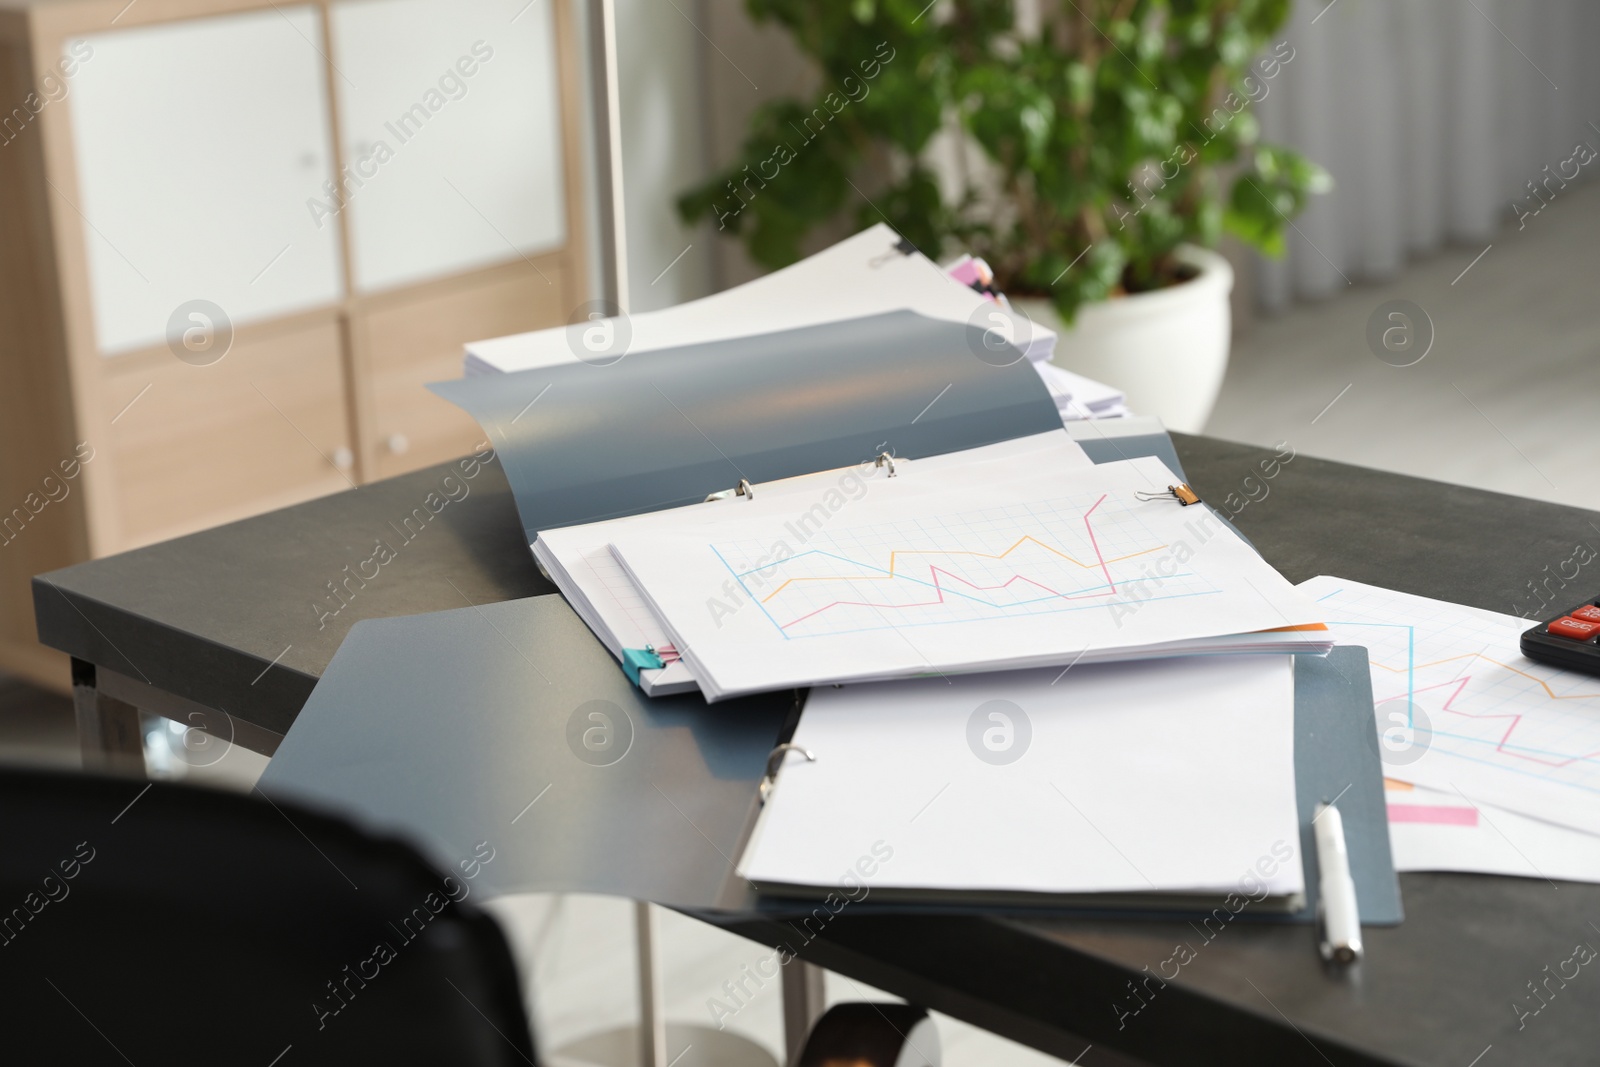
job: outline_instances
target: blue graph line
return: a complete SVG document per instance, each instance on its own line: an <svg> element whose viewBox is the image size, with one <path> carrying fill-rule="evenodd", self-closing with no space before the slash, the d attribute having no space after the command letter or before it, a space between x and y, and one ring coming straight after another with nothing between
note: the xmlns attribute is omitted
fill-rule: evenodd
<svg viewBox="0 0 1600 1067"><path fill-rule="evenodd" d="M999 616L979 616L985 618L1016 616L1025 617L1105 607L1114 601L1105 601L1073 607L1057 607L1044 611L1013 611L1031 604L1056 602L1067 597L1076 598L1094 590L1105 587L1105 583L1063 594L1053 594L1002 604L927 581L896 573L891 577L959 596L999 612ZM754 568L741 572L734 569L714 545L708 545L750 599L760 607L763 613L787 640L797 638L780 625L744 581L745 576L767 568ZM893 623L880 626L828 631L829 635L857 633L881 629L950 624L980 620L960 619L947 619L918 623ZM1178 578L1199 577L1193 572L1178 572L1172 575L1120 580L1119 585L1124 587L1146 582L1164 582ZM1131 603L1142 604L1156 601L1217 594L1216 589L1136 599ZM886 569L820 550L810 551L885 574L890 574ZM823 635L797 635L801 637Z"/></svg>
<svg viewBox="0 0 1600 1067"><path fill-rule="evenodd" d="M1483 746L1494 746L1499 750L1513 755L1525 754L1531 757L1546 756L1569 763L1580 762L1594 762L1596 755L1574 756L1569 753L1504 742L1491 738L1482 738L1434 729L1430 733L1435 737L1443 737Z"/></svg>
<svg viewBox="0 0 1600 1067"><path fill-rule="evenodd" d="M1175 579L1202 578L1193 572L1178 572L1169 575L1147 574L1143 577L1102 581L1084 588L1061 591L1050 590L1038 597L1002 603L930 580L913 577L820 548L806 549L794 555L762 565L752 566L747 563L744 569L736 570L715 544L708 544L723 566L738 583L742 591L761 607L763 614L787 640L912 626L945 625L1009 616L1029 617L1066 611L1093 610L1121 600L1098 600L1092 604L1065 606L1060 601L1099 595L1114 595L1118 587L1153 582L1158 584ZM977 619L945 619L914 623L890 623L882 626L862 627L846 630L830 630L825 634L790 634L776 620L746 582L747 577L765 572L808 554L812 554L839 561L875 574L913 583L991 610L999 614L980 614ZM1219 590L1212 589L1161 596L1152 596L1130 602L1136 605L1152 601L1218 594ZM1051 604L1046 610L1016 610L1034 604ZM863 574L836 579L847 582L868 576ZM1148 535L1149 529L1140 521L1139 526ZM1019 573L1018 578L1030 580Z"/></svg>
<svg viewBox="0 0 1600 1067"><path fill-rule="evenodd" d="M1506 772L1536 779L1543 782L1577 789L1592 793L1600 793L1600 789L1536 771L1523 769L1503 762L1489 760L1451 750L1447 748L1442 747L1430 750L1441 755L1481 764Z"/></svg>
<svg viewBox="0 0 1600 1067"><path fill-rule="evenodd" d="M1030 617L1074 611L1084 611L1104 608L1115 602L1101 601L1093 604L1071 607L1061 607L1029 612L1012 612L1002 611L998 616L984 616L974 620L933 620L925 622L911 622L863 627L847 630L832 630L824 635L800 635L801 637L812 636L833 636L882 630L958 624L965 622L981 621L986 618ZM1141 605L1161 600L1167 600L1198 596L1215 595L1215 590L1171 594L1167 596L1155 596L1133 602Z"/></svg>
<svg viewBox="0 0 1600 1067"><path fill-rule="evenodd" d="M1414 728L1415 668L1415 624L1403 624L1340 620L1329 620L1326 625L1368 626L1405 629L1408 633L1407 700L1407 729Z"/></svg>
<svg viewBox="0 0 1600 1067"><path fill-rule="evenodd" d="M784 639L788 640L789 636L770 614L761 602L744 583L742 576L735 571L714 545L707 545L718 559L739 584L747 596L763 613L775 627Z"/></svg>
<svg viewBox="0 0 1600 1067"><path fill-rule="evenodd" d="M1510 764L1440 747L1432 750L1442 755L1495 768L1499 770L1592 793L1600 793L1600 788L1567 781L1538 770L1522 768ZM1330 621L1327 625L1368 626L1405 629L1407 634L1407 728L1414 728L1415 687L1416 625L1362 621ZM1568 753L1551 751L1522 745L1508 745L1500 741L1433 729L1432 736L1485 746L1493 745L1499 749L1553 757L1572 761L1576 759ZM1586 762L1593 762L1595 757L1580 757ZM1318 603L1335 594L1331 593L1318 599Z"/></svg>
<svg viewBox="0 0 1600 1067"><path fill-rule="evenodd" d="M998 604L994 600L968 593L933 581L921 579L902 572L892 572L884 568L823 550L808 550L789 559L798 559L800 555L814 554L889 576L894 579L920 585L969 600L987 607L1006 608L1090 594L1097 590L1110 590L1111 586L1105 582L1098 582L1088 587L1056 592L1026 600L1013 601L1009 604ZM1123 580L1121 585L1132 585L1140 582L1173 580L1178 578L1197 577L1193 572L1178 572L1166 576L1156 575L1146 578L1135 578ZM745 577L790 561L786 559L763 567L758 567L733 574L740 581ZM852 577L837 577L838 581L850 582Z"/></svg>

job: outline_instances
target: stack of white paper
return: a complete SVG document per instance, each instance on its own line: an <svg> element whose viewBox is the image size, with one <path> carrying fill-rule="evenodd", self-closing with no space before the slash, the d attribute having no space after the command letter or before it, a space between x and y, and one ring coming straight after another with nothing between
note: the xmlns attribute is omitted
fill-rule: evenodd
<svg viewBox="0 0 1600 1067"><path fill-rule="evenodd" d="M824 889L848 899L973 901L1002 904L1093 903L1121 906L1175 906L1235 897L1229 911L1292 909L1303 889L1294 769L1294 691L1289 656L1180 658L1136 667L1121 665L887 683L813 690L792 742L815 757L789 752L737 869L765 892L818 896Z"/></svg>
<svg viewBox="0 0 1600 1067"><path fill-rule="evenodd" d="M885 479L851 505L834 507L828 494L795 499L784 509L682 509L640 517L609 533L611 554L708 699L810 685L1214 652L1326 650L1319 611L1205 508L1183 508L1161 488L1178 481L1157 459L1137 459L1060 472L1009 464L972 484L946 469L920 479Z"/></svg>
<svg viewBox="0 0 1600 1067"><path fill-rule="evenodd" d="M1128 417L1131 413L1126 405L1124 393L1120 390L1074 373L1048 362L1035 365L1050 392L1064 423L1078 420Z"/></svg>
<svg viewBox="0 0 1600 1067"><path fill-rule="evenodd" d="M627 353L634 354L775 332L906 309L934 318L998 329L1032 361L1048 360L1055 349L1056 334L1004 309L955 279L918 251L900 252L898 234L880 223L806 259L742 285L675 307L629 316ZM577 361L566 328L554 328L470 343L466 347L466 374L516 371Z"/></svg>
<svg viewBox="0 0 1600 1067"><path fill-rule="evenodd" d="M972 274L970 257L963 257L944 270L917 251L900 252L898 235L881 223L797 263L731 289L667 309L628 317L625 353L636 354L757 335L905 309L939 320L971 323L1019 347L1043 379L1064 422L1129 415L1123 392L1051 364L1058 334L970 288L964 280ZM469 343L464 354L466 375L517 371L578 361L569 327L559 327Z"/></svg>
<svg viewBox="0 0 1600 1067"><path fill-rule="evenodd" d="M613 655L622 658L625 649L654 649L671 659L677 654L671 638L609 549L612 539L633 527L649 529L663 521L712 526L731 513L747 519L763 514L783 521L799 544L828 520L845 513L890 478L889 467L870 464L761 484L751 499L736 498L674 509L671 520L663 513L651 513L541 532L532 548L536 561ZM893 474L897 491L915 487L935 472L944 471L951 484L981 487L1041 469L1077 470L1093 466L1083 451L1063 430L1020 438L962 452L916 459L897 458ZM697 690L694 677L680 660L661 668L641 671L640 686L652 696Z"/></svg>

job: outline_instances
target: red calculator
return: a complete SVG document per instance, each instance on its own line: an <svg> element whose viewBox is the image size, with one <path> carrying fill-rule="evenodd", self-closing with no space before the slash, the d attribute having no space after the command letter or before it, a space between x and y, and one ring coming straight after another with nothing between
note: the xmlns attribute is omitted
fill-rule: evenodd
<svg viewBox="0 0 1600 1067"><path fill-rule="evenodd" d="M1525 631L1520 638L1521 651L1527 657L1559 667L1600 675L1600 597L1576 606L1566 613Z"/></svg>

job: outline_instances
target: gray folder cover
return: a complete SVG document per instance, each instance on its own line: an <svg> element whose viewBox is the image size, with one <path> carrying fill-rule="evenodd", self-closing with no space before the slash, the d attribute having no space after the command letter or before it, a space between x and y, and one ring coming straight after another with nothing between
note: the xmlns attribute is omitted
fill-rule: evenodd
<svg viewBox="0 0 1600 1067"><path fill-rule="evenodd" d="M1364 924L1391 925L1402 921L1403 909L1391 851L1367 649L1355 646L1339 646L1325 657L1295 656L1296 717L1295 768L1301 830L1301 850L1305 859L1308 907L1303 917L1314 918L1318 897L1319 868L1311 825L1317 803L1336 801L1344 826L1361 919Z"/></svg>
<svg viewBox="0 0 1600 1067"><path fill-rule="evenodd" d="M1160 460L1180 479L1187 479L1170 437L1164 432L1123 436L1113 434L1093 435L1078 433L1071 435L1092 462L1098 464L1151 455ZM1217 517L1226 519L1219 512Z"/></svg>
<svg viewBox="0 0 1600 1067"><path fill-rule="evenodd" d="M560 596L551 595L419 615L356 622L257 784L269 796L287 796L411 839L444 870L452 870L484 841L497 853L479 878L492 892L555 891L593 892L688 906L718 907L754 805L764 765L794 703L794 693L775 693L707 705L699 695L646 698Z"/></svg>
<svg viewBox="0 0 1600 1067"><path fill-rule="evenodd" d="M980 328L901 311L787 331L557 367L478 376L428 386L475 417L497 448L531 544L538 530L697 502L744 479L756 483L857 464L885 450L908 456L942 454L1060 428L1060 419L1043 381L1018 353L1014 361L997 359Z"/></svg>
<svg viewBox="0 0 1600 1067"><path fill-rule="evenodd" d="M806 904L760 898L732 872L754 820L758 785L769 751L791 728L795 694L768 694L709 706L697 695L649 699L629 683L615 661L559 596L545 596L423 615L357 622L260 779L261 790L349 816L373 829L410 837L444 869L452 869L487 841L497 854L480 875L493 893L575 890L644 899L685 909L806 913ZM1341 647L1328 658L1296 657L1297 771L1304 827L1317 800L1340 794L1364 921L1382 923L1400 919L1398 889L1390 857L1365 651ZM858 906L889 911L993 911L966 905L881 905L865 900Z"/></svg>

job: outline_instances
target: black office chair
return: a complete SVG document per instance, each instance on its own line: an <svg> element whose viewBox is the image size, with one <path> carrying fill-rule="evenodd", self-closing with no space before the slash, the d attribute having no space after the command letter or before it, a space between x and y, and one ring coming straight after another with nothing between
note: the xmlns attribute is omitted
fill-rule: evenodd
<svg viewBox="0 0 1600 1067"><path fill-rule="evenodd" d="M934 1023L924 1010L908 1004L852 1002L835 1005L824 1014L813 1028L795 1067L940 1067L941 1047Z"/></svg>
<svg viewBox="0 0 1600 1067"><path fill-rule="evenodd" d="M406 845L367 836L342 822L257 799L172 785L54 773L0 772L0 999L6 1022L0 1029L0 1061L113 1065L182 1063L279 1065L385 1063L504 1065L535 1063L533 1042L510 952L495 922L475 907L473 882L460 875L447 883Z"/></svg>
<svg viewBox="0 0 1600 1067"><path fill-rule="evenodd" d="M0 1062L95 1064L398 1064L505 1065L538 1063L512 958L497 923L478 909L472 864L444 878L406 844L372 837L339 820L262 799L168 784L40 771L2 770L0 788ZM836 1005L811 1032L801 1063L898 1067L938 1063L938 1041L924 1012L904 1005Z"/></svg>

